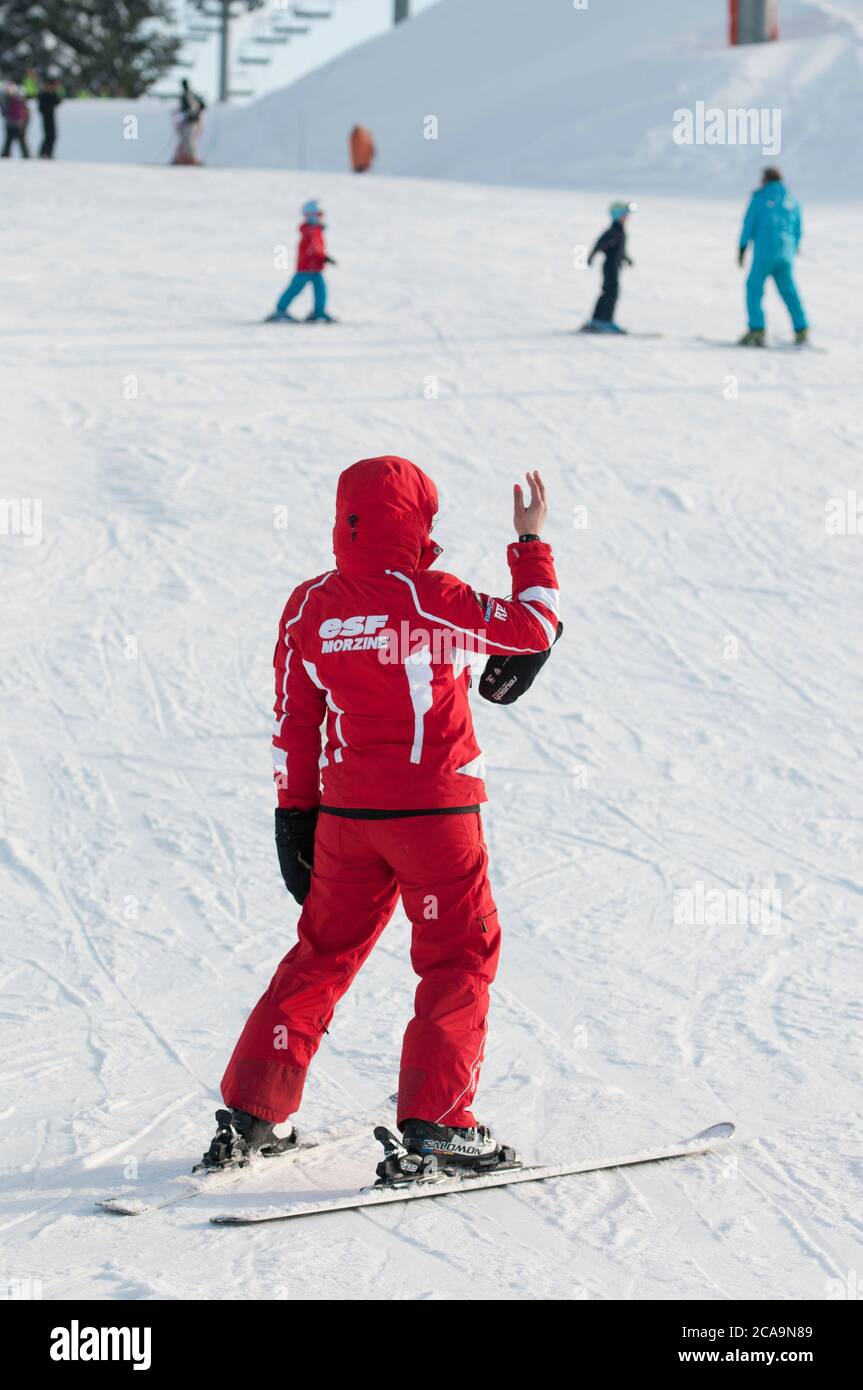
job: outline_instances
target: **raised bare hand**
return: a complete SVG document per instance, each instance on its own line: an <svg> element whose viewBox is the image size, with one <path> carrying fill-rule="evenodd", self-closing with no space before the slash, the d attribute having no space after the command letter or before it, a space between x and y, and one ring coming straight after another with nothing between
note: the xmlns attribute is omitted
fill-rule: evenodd
<svg viewBox="0 0 863 1390"><path fill-rule="evenodd" d="M545 487L538 470L526 472L525 477L529 487L530 499L526 504L524 500L522 487L519 483L514 485L514 526L517 535L526 534L540 535L547 518L547 507Z"/></svg>

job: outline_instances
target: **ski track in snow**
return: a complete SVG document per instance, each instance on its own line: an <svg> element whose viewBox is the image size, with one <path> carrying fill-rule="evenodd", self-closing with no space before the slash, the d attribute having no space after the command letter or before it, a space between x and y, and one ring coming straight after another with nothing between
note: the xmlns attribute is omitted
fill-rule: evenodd
<svg viewBox="0 0 863 1390"><path fill-rule="evenodd" d="M8 263L0 356L8 393L3 496L42 498L44 541L0 536L3 589L0 880L8 950L3 972L2 1224L9 1277L39 1277L49 1298L820 1298L860 1262L861 715L861 538L825 534L825 502L859 486L859 334L846 313L863 288L860 267L836 259L863 222L859 206L813 208L812 255L801 262L802 288L829 356L701 351L694 334L733 335L741 321L741 284L730 261L704 269L719 228L732 248L740 207L654 198L638 212L620 318L665 338L614 343L569 337L596 294L594 274L571 269L568 223L603 224L601 196L314 176L331 215L331 301L344 326L281 331L256 324L283 285L272 247L294 238L293 212L310 185L301 174L14 166L3 169L28 235ZM292 940L297 910L281 889L273 846L269 752L272 650L278 614L293 585L328 566L335 477L354 458L387 451L408 454L440 483L442 563L486 590L506 591L511 483L530 466L547 475L567 632L524 707L474 710L490 770L486 831L505 942L478 1110L530 1160L560 1161L675 1140L723 1118L739 1124L729 1150L676 1163L300 1223L232 1232L208 1226L208 1216L288 1192L294 1201L367 1183L379 1154L370 1134L338 1151L255 1173L243 1187L128 1221L94 1211L94 1198L122 1188L133 1159L143 1186L195 1160L209 1137L222 1068L244 1017ZM391 1091L414 987L400 911L339 1011L312 1072L300 1123L325 1127ZM674 923L675 894L702 881L708 890L782 890L782 929ZM553 229L549 258L525 257L539 229ZM769 325L788 336L781 307L769 299Z"/></svg>

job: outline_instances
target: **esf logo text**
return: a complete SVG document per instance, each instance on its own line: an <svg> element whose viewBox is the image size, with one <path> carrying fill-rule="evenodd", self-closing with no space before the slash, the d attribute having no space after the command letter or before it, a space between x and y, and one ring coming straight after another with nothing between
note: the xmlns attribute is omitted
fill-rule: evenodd
<svg viewBox="0 0 863 1390"><path fill-rule="evenodd" d="M389 639L380 632L387 624L389 615L355 615L346 619L332 618L324 620L319 627L319 635L322 640L322 652L329 652L376 649L385 646Z"/></svg>

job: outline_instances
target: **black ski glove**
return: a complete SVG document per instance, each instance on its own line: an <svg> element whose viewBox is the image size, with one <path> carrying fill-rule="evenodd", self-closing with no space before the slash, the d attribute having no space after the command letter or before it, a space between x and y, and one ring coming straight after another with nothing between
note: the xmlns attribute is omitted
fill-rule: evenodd
<svg viewBox="0 0 863 1390"><path fill-rule="evenodd" d="M325 263L333 266L337 266L337 261L333 258L329 256L325 256Z"/></svg>
<svg viewBox="0 0 863 1390"><path fill-rule="evenodd" d="M286 887L298 904L302 904L310 891L314 846L314 841L318 809L306 810L276 808L275 814L275 836L280 870Z"/></svg>
<svg viewBox="0 0 863 1390"><path fill-rule="evenodd" d="M519 699L530 687L551 653L551 647L541 652L489 657L479 682L479 693L490 702L509 705ZM554 642L558 640L563 630L563 624L559 621Z"/></svg>

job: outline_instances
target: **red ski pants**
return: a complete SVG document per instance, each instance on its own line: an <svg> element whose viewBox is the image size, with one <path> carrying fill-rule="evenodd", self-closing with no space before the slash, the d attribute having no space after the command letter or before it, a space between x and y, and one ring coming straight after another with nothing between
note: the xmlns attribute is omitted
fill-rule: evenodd
<svg viewBox="0 0 863 1390"><path fill-rule="evenodd" d="M298 922L298 942L279 965L269 986L248 1019L222 1080L224 1103L278 1124L297 1111L300 1104L307 1070L341 999L393 914L400 893L412 929L411 961L420 980L415 997L415 1012L404 1036L399 1083L398 1120L413 1118L465 1127L476 1123L470 1109L478 1082L487 1028L488 989L497 969L500 929L487 877L488 858L479 812L378 819L355 819L321 813L317 824L311 889Z"/></svg>

